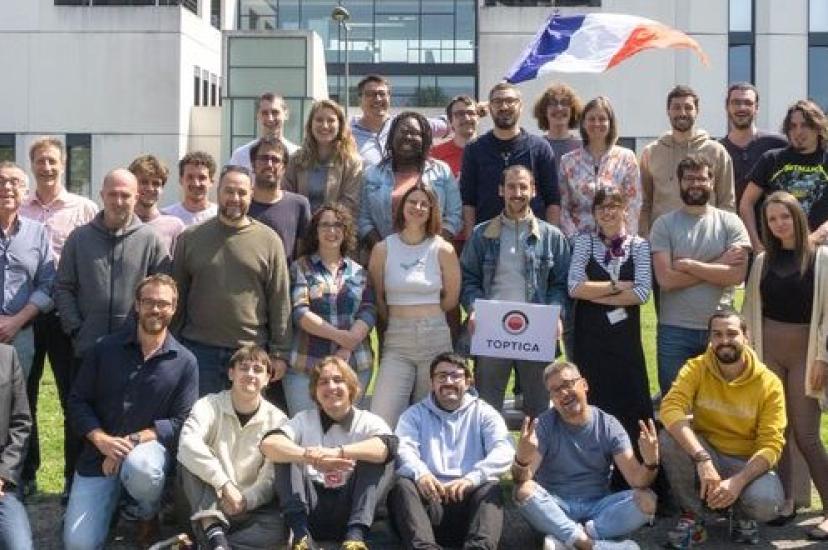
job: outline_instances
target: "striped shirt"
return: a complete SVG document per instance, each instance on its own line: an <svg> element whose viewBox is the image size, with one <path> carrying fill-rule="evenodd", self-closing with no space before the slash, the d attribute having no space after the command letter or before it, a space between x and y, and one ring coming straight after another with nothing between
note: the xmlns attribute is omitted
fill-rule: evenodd
<svg viewBox="0 0 828 550"><path fill-rule="evenodd" d="M622 245L622 256L611 259L609 263L605 263L607 248L603 241L593 233L581 234L575 237L568 279L568 288L571 295L580 284L588 281L586 270L590 257L594 257L600 267L610 274L613 262L618 262L619 266L624 264L632 253L634 269L633 291L643 303L647 300L651 290L652 282L650 250L649 242L636 235L628 235Z"/></svg>
<svg viewBox="0 0 828 550"><path fill-rule="evenodd" d="M295 331L290 357L290 365L299 372L305 372L314 366L319 360L336 352L339 346L335 342L310 334L301 328L300 320L307 312L312 312L340 330L349 330L356 320L362 320L371 328L376 324L376 311L373 291L369 284L367 271L350 258L343 258L336 273L331 273L317 254L300 257L291 267L291 296ZM373 362L369 341L367 337L352 352L349 364L357 371L371 369Z"/></svg>

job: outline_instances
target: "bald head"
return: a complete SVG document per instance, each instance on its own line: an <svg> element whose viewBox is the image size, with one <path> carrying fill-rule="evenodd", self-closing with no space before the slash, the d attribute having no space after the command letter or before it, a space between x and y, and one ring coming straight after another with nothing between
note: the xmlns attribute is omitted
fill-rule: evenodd
<svg viewBox="0 0 828 550"><path fill-rule="evenodd" d="M104 179L101 194L103 205L103 211L104 223L109 230L115 232L125 227L131 222L137 198L137 191L138 185L136 177L129 171L123 168L118 168L107 173Z"/></svg>

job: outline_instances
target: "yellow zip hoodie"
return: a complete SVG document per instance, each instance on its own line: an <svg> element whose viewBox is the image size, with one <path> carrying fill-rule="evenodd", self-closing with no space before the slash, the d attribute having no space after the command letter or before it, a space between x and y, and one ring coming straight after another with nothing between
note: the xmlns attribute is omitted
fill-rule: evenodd
<svg viewBox="0 0 828 550"><path fill-rule="evenodd" d="M786 417L783 387L778 377L759 361L753 350L746 346L744 354L745 370L739 377L729 382L722 377L715 354L709 346L705 353L688 361L681 370L669 392L663 399L660 410L662 423L668 428L678 421L686 419L688 414L693 414L692 427L695 433L706 439L717 450L725 454L747 458L760 455L773 467L779 459L784 443L784 430L786 426Z"/></svg>

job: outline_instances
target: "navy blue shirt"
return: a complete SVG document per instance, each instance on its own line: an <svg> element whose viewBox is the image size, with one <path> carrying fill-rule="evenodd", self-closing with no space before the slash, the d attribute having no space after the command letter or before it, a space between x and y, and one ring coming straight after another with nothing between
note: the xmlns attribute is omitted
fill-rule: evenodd
<svg viewBox="0 0 828 550"><path fill-rule="evenodd" d="M504 209L503 199L499 195L499 187L504 169L513 165L523 165L531 171L535 180L536 195L531 204L534 214L542 220L546 220L546 206L560 204L556 162L552 148L545 138L530 134L521 128L520 134L511 140L500 140L490 131L466 145L464 150L460 181L460 187L463 205L476 208L475 224L490 220L499 215Z"/></svg>
<svg viewBox="0 0 828 550"><path fill-rule="evenodd" d="M159 442L173 455L176 449L180 429L198 395L198 370L195 356L169 334L160 349L145 361L138 340L135 325L130 323L127 328L101 339L86 355L68 398L68 414L76 433L84 437L84 446L77 464L77 472L83 476L102 476L101 468L104 457L85 436L98 427L111 436L124 436L148 428L154 428Z"/></svg>

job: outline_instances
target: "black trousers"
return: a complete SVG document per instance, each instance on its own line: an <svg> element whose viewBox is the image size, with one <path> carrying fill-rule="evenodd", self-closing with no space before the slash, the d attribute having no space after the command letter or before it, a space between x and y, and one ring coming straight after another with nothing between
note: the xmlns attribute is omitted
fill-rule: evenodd
<svg viewBox="0 0 828 550"><path fill-rule="evenodd" d="M501 537L503 521L503 499L501 487L497 481L487 482L469 492L462 502L449 504L435 503L424 499L420 494L415 482L408 478L399 477L389 493L388 501L389 511L402 542L403 548L421 550L438 550L445 546L492 550L497 549Z"/></svg>
<svg viewBox="0 0 828 550"><path fill-rule="evenodd" d="M69 424L67 416L67 401L71 386L81 363L75 359L71 338L64 333L57 315L54 311L36 318L33 326L35 351L31 372L27 381L27 395L29 400L32 418L32 431L29 441L29 450L23 466L22 477L24 481L34 480L41 463L39 440L37 429L37 409L40 384L47 355L53 372L64 421L64 478L70 481L74 473L75 464L81 449L82 440L75 435Z"/></svg>
<svg viewBox="0 0 828 550"><path fill-rule="evenodd" d="M345 537L348 526L361 525L369 529L373 523L376 507L391 478L391 468L381 464L375 464L359 461L343 487L330 489L314 482L306 476L302 476L301 483L291 477L291 464L276 464L276 491L286 521L291 513L306 513L310 533L316 540L341 540Z"/></svg>

